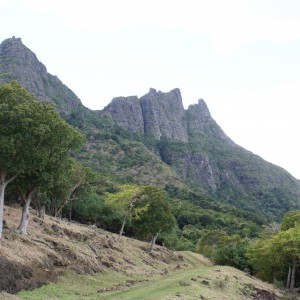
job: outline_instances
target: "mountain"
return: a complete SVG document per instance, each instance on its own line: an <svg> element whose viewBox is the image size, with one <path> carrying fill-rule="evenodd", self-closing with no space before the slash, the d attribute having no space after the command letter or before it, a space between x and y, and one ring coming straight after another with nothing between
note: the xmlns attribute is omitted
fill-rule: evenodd
<svg viewBox="0 0 300 300"><path fill-rule="evenodd" d="M279 211L284 211L299 207L300 186L298 181L287 172L281 168L265 161L258 156L237 145L228 137L211 116L208 108L204 100L200 99L197 104L190 105L186 111L183 106L179 88L166 93L158 92L154 89L150 89L149 93L139 99L136 97L116 98L103 110L102 114L109 114L116 124L126 130L152 139L151 150L155 153L176 172L184 183L194 190L201 191L214 198L223 200L236 206L249 210L258 210L268 215L276 216Z"/></svg>
<svg viewBox="0 0 300 300"><path fill-rule="evenodd" d="M143 184L153 184L172 191L174 198L183 189L192 193L197 193L218 201L249 211L261 214L273 220L277 220L288 210L300 208L300 183L283 169L266 161L236 144L228 137L212 117L204 100L200 99L197 103L184 109L179 88L166 93L152 89L141 98L134 96L116 98L101 111L92 111L84 107L78 97L55 76L48 73L45 66L37 59L36 55L23 44L21 39L13 37L2 42L0 46L0 84L14 79L31 92L35 93L38 99L44 99L54 104L56 108L67 121L86 134L86 145L76 157L82 162L100 173L102 177L104 185L118 183ZM183 196L189 201L191 197Z"/></svg>
<svg viewBox="0 0 300 300"><path fill-rule="evenodd" d="M55 76L48 73L46 67L39 61L34 53L23 44L20 38L14 38L7 39L2 42L0 46L0 83L4 83L15 79L18 82L25 88L36 95L37 99L47 100L55 105L63 113L67 114L75 108L82 106L80 99L65 85Z"/></svg>

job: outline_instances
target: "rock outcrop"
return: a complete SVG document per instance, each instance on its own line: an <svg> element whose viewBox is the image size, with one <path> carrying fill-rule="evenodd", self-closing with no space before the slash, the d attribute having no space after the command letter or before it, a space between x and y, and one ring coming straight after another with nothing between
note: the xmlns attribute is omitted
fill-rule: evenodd
<svg viewBox="0 0 300 300"><path fill-rule="evenodd" d="M189 130L189 134L193 134L212 135L220 139L224 142L233 146L236 145L224 132L211 116L208 107L203 99L199 99L198 104L194 104L189 106L186 112L187 120L187 126Z"/></svg>
<svg viewBox="0 0 300 300"><path fill-rule="evenodd" d="M151 88L149 93L140 98L134 97L124 97L114 98L112 102L103 111L110 113L115 123L125 129L133 132L147 135L159 140L163 137L183 142L188 142L187 126L185 116L185 111L182 102L181 94L179 89L175 89L166 94Z"/></svg>
<svg viewBox="0 0 300 300"><path fill-rule="evenodd" d="M62 113L68 114L72 110L77 107L82 105L80 99L65 85L55 76L48 73L46 67L40 62L35 54L23 44L20 38L13 37L5 40L0 45L0 83L9 82L7 81L15 80L21 84L25 88L36 95L37 99L42 100L46 100L52 103Z"/></svg>

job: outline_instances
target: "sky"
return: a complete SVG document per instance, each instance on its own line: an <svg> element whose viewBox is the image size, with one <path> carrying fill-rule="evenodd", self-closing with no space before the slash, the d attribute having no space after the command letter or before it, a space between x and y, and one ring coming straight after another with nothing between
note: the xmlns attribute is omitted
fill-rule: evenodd
<svg viewBox="0 0 300 300"><path fill-rule="evenodd" d="M175 88L180 88L185 108L203 98L207 104L212 116L232 140L268 161L280 166L300 180L300 116L300 0L294 0L137 0L0 0L0 41L12 37L20 37L23 43L34 52L50 73L57 76L70 88L75 92L85 106L94 109L102 109L116 96L145 95L151 87L166 93Z"/></svg>

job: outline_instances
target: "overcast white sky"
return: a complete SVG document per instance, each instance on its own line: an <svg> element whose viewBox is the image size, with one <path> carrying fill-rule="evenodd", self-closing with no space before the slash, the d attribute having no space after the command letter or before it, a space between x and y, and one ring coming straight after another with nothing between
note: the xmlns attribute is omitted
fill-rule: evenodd
<svg viewBox="0 0 300 300"><path fill-rule="evenodd" d="M22 38L23 43L35 53L51 74L56 75L79 96L85 106L94 109L103 109L115 96L143 95L147 93L150 87L166 92L176 87L180 88L185 106L196 103L199 98L204 98L213 117L228 135L237 143L265 159L286 169L293 175L300 179L300 141L299 137L300 121L300 0L292 0L116 0L0 0L0 41L13 36Z"/></svg>

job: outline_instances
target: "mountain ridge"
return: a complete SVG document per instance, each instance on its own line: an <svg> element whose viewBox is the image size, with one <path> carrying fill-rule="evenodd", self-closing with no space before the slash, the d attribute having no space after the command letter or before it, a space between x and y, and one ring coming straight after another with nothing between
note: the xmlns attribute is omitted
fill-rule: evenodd
<svg viewBox="0 0 300 300"><path fill-rule="evenodd" d="M41 63L33 52L23 44L21 38L12 37L3 41L0 46L0 74L2 73L0 79L0 83L4 83L12 80L16 80L25 88L29 91L35 94L38 100L46 100L53 104L62 112L69 114L71 110L82 105L80 99L64 84L60 81L58 77L48 73L46 66Z"/></svg>
<svg viewBox="0 0 300 300"><path fill-rule="evenodd" d="M155 140L155 145L148 148L158 155L168 165L172 168L187 185L206 194L211 197L224 200L235 205L243 204L242 208L249 209L249 203L253 202L253 198L259 198L260 210L272 210L274 205L285 211L292 204L286 202L285 197L295 200L296 206L299 205L299 181L294 178L285 170L263 159L233 142L224 132L212 117L204 100L200 99L197 104L190 105L186 111L183 107L180 90L175 88L166 94L151 88L148 94L141 97L127 97L116 98L102 110L105 114L109 113L113 121L123 129L149 137ZM132 104L143 106L146 98L146 109L134 110ZM138 118L139 124L135 128L136 122Z"/></svg>
<svg viewBox="0 0 300 300"><path fill-rule="evenodd" d="M300 208L300 182L283 169L268 162L233 142L212 117L204 100L200 99L197 104L190 105L186 110L183 106L180 90L176 88L166 93L151 88L144 96L117 97L101 111L92 111L84 107L78 97L56 77L48 73L46 67L39 61L34 53L22 44L21 38L10 38L0 44L0 83L16 80L31 92L36 94L38 99L45 99L55 105L56 108L67 121L85 133L87 138L86 145L79 157L81 161L117 182L129 182L135 184L144 184L149 183L160 186L171 185L184 186L213 198L247 210L262 212L274 219L280 218L286 210Z"/></svg>

